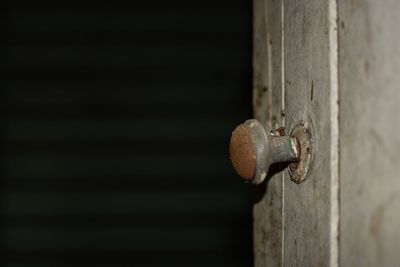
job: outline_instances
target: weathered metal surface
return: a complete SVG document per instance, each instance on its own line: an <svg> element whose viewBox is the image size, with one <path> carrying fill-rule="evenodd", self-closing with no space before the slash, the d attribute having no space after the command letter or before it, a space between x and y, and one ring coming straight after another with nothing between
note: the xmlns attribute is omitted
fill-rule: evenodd
<svg viewBox="0 0 400 267"><path fill-rule="evenodd" d="M266 127L267 131L277 128L283 124L281 108L282 104L282 55L281 51L282 41L282 1L266 0L254 0L254 26L253 75L254 110L255 118L258 120ZM278 174L267 178L265 182L256 188L259 192L260 197L254 207L254 241L255 267L275 266L282 266L282 179L283 173Z"/></svg>
<svg viewBox="0 0 400 267"><path fill-rule="evenodd" d="M232 136L230 142L230 158L233 166L238 175L244 179L248 181L253 180L256 173L257 164L257 160L256 153L257 145L251 130L251 123L246 123L241 124L232 132Z"/></svg>
<svg viewBox="0 0 400 267"><path fill-rule="evenodd" d="M290 134L294 136L298 142L299 154L299 160L296 162L290 164L288 169L290 178L293 182L298 183L302 182L307 176L312 165L312 162L314 158L314 131L311 122L305 121L299 121Z"/></svg>
<svg viewBox="0 0 400 267"><path fill-rule="evenodd" d="M284 266L337 266L337 191L338 187L337 164L337 115L337 58L336 49L337 45L336 22L336 2L331 0L304 0L296 1L284 0L284 47L285 117L286 123L290 125L290 133L300 120L310 120L314 126L314 143L313 147L315 154L314 161L305 180L299 184L293 183L288 177L284 181L284 200L283 204L284 216Z"/></svg>
<svg viewBox="0 0 400 267"><path fill-rule="evenodd" d="M270 160L270 164L279 163L287 163L294 162L298 160L299 153L299 149L297 139L289 136L271 136L270 134L269 139L270 154L271 156Z"/></svg>
<svg viewBox="0 0 400 267"><path fill-rule="evenodd" d="M340 198L341 203L340 216L340 266L400 266L400 181L399 175L400 155L400 125L399 121L400 107L400 44L400 1L395 0L379 1L368 0L362 1L339 1L339 14L340 112Z"/></svg>

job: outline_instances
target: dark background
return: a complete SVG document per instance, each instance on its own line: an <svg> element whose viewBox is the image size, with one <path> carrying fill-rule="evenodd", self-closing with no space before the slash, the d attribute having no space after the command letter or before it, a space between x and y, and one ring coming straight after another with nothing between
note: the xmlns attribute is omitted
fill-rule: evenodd
<svg viewBox="0 0 400 267"><path fill-rule="evenodd" d="M35 1L4 1L1 5L1 67L0 94L2 125L1 223L2 266L22 267L31 266L252 266L252 238L251 189L234 174L228 158L230 132L239 123L251 116L251 0L164 1L131 1L127 4L114 1L107 2Z"/></svg>

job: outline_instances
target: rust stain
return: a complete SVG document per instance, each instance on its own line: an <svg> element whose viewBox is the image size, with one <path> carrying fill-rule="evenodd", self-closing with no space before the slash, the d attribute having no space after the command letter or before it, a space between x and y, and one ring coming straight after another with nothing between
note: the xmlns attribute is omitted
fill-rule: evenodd
<svg viewBox="0 0 400 267"><path fill-rule="evenodd" d="M254 179L256 167L255 145L251 134L251 130L249 125L245 125L241 124L232 132L232 136L230 144L230 157L234 168L238 175L245 179L245 180L250 181Z"/></svg>
<svg viewBox="0 0 400 267"><path fill-rule="evenodd" d="M298 162L291 163L289 166L289 174L292 181L296 183L301 183L306 177L310 168L311 163L312 147L311 138L312 140L312 134L306 125L301 124L294 128L290 135L291 136L296 138L298 142L298 149L300 154Z"/></svg>
<svg viewBox="0 0 400 267"><path fill-rule="evenodd" d="M285 127L281 127L276 130L276 134L279 136L285 136L286 135L285 132Z"/></svg>

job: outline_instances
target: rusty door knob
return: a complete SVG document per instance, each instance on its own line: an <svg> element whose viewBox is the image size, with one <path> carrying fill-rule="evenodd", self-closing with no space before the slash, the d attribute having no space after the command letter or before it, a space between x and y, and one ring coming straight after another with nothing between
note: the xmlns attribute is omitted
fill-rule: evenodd
<svg viewBox="0 0 400 267"><path fill-rule="evenodd" d="M230 157L234 168L238 175L242 177L246 181L255 184L259 184L266 178L270 165L281 162L292 162L298 160L298 146L296 138L288 136L268 135L261 123L254 119L246 121L238 126L232 133L232 136L230 142Z"/></svg>

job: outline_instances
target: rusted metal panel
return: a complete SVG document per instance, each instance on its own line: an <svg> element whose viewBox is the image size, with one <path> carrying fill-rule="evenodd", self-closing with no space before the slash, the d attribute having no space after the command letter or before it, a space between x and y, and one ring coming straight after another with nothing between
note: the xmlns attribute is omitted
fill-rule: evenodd
<svg viewBox="0 0 400 267"><path fill-rule="evenodd" d="M341 203L340 218L340 266L400 266L400 181L399 177L400 155L400 126L398 117L400 112L400 75L400 38L400 2L396 0L378 1L369 0L361 1L339 1L339 17L340 109L340 199Z"/></svg>
<svg viewBox="0 0 400 267"><path fill-rule="evenodd" d="M254 0L254 43L253 66L253 91L254 95L253 102L255 118L261 122L268 131L282 125L282 115L281 111L282 101L282 26L282 1L264 0ZM267 177L266 182L256 187L259 198L254 207L254 242L255 266L263 267L266 266L282 266L282 174L278 174L271 177Z"/></svg>
<svg viewBox="0 0 400 267"><path fill-rule="evenodd" d="M312 133L312 139L313 159L305 180L298 184L290 180L287 171L284 178L283 196L284 266L337 266L338 248L337 234L338 224L338 172L337 168L338 156L337 76L337 58L336 1L328 0L304 0L296 1L284 0L284 82L285 121L290 133L301 121Z"/></svg>

